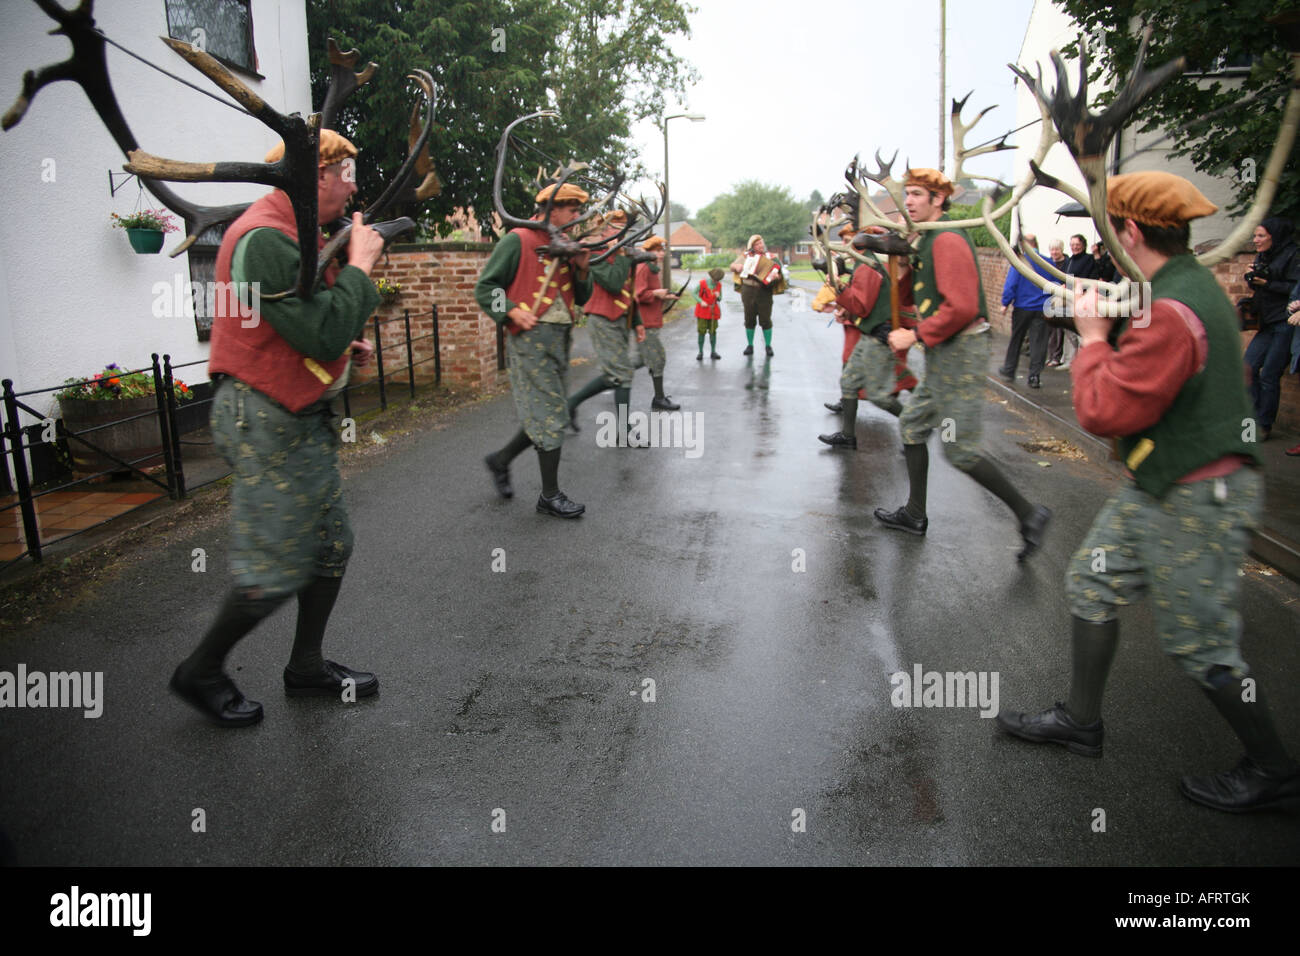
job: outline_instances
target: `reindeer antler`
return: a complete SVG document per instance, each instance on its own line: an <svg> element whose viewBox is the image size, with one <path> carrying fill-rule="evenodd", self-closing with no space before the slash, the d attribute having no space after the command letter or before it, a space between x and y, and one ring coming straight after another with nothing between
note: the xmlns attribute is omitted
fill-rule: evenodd
<svg viewBox="0 0 1300 956"><path fill-rule="evenodd" d="M996 183L1000 188L1009 188L997 178L965 173L964 164L966 160L978 156L1008 150L1017 148L1007 143L1010 132L1004 134L993 142L969 149L965 149L965 137L987 113L996 108L996 104L982 109L968 125L961 122L961 113L966 103L973 94L973 90L960 100L953 99L950 115L954 147L957 164L952 179L955 183L963 178L978 179Z"/></svg>

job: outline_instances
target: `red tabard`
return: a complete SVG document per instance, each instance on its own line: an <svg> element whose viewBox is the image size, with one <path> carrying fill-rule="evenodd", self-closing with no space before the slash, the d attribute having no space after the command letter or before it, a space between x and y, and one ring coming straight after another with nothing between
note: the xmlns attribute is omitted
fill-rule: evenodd
<svg viewBox="0 0 1300 956"><path fill-rule="evenodd" d="M719 302L721 295L721 283L710 285L707 279L701 279L698 292L698 301L695 307L694 314L697 319L716 320L720 319L721 312Z"/></svg>
<svg viewBox="0 0 1300 956"><path fill-rule="evenodd" d="M561 294L572 316L574 306L574 280L568 261L562 261L553 274L551 281L539 299L538 294L542 287L550 260L539 253L538 249L549 241L549 234L544 230L521 227L510 231L519 237L521 244L520 261L514 278L506 292L509 300L528 308L540 318L551 307L557 294ZM507 319L507 329L512 335L523 331L511 320Z"/></svg>
<svg viewBox="0 0 1300 956"><path fill-rule="evenodd" d="M651 272L648 264L644 263L636 266L635 273L635 292L643 325L647 328L661 328L663 324L663 300L652 294L654 290L662 288L660 272Z"/></svg>
<svg viewBox="0 0 1300 956"><path fill-rule="evenodd" d="M224 373L235 377L272 398L291 412L298 412L319 400L327 385L304 365L304 356L279 335L270 324L254 313L254 317L241 316L237 292L231 285L231 265L236 245L243 236L257 228L268 227L276 229L298 242L297 227L291 203L284 191L276 190L255 202L227 229L218 253L215 279L222 284L216 295L210 346L209 374ZM347 352L336 360L318 363L334 379L342 373L348 360ZM325 274L325 284L331 287L339 270L332 264ZM325 244L325 238L317 232L318 248ZM282 290L265 290L269 295Z"/></svg>
<svg viewBox="0 0 1300 956"><path fill-rule="evenodd" d="M626 315L632 301L632 286L635 272L629 269L629 275L617 296L609 292L597 282L593 282L593 291L583 309L590 315L596 315L612 321L618 321Z"/></svg>

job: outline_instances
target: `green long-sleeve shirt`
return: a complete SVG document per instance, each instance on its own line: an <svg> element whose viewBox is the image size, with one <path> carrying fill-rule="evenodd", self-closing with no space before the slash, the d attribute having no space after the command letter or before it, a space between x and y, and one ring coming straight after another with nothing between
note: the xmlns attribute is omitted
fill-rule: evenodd
<svg viewBox="0 0 1300 956"><path fill-rule="evenodd" d="M522 248L520 238L513 233L507 233L497 244L483 268L475 287L475 297L482 310L498 324L505 324L509 311L518 306L531 307L531 303L520 303L509 300L506 292L514 280L519 266ZM574 279L574 296L576 304L583 305L591 295L593 286L590 270L586 279Z"/></svg>
<svg viewBox="0 0 1300 956"><path fill-rule="evenodd" d="M231 272L244 304L253 307L294 349L317 361L333 361L347 352L351 342L359 337L381 300L368 276L359 268L348 266L339 271L333 287L320 286L308 301L292 295L278 300L261 299L260 293L271 294L294 287L297 283L300 254L299 245L277 229L265 227L253 230L239 240L232 260ZM255 301L247 294L248 284L255 283L259 296Z"/></svg>

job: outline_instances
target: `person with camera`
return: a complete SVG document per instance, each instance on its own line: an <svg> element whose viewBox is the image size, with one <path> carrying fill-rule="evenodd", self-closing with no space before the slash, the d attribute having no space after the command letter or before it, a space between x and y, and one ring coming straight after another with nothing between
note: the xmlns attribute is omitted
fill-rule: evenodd
<svg viewBox="0 0 1300 956"><path fill-rule="evenodd" d="M1300 282L1300 259L1289 222L1279 217L1269 217L1254 230L1253 241L1257 254L1251 269L1243 277L1253 293L1247 307L1258 320L1259 328L1246 350L1244 360L1250 375L1250 392L1260 442L1269 437L1279 406L1281 376L1289 361L1293 328L1287 323L1289 292Z"/></svg>

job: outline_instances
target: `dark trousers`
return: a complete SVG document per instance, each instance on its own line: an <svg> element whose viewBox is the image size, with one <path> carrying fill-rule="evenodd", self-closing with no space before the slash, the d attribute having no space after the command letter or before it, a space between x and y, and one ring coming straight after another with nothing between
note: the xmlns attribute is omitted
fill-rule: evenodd
<svg viewBox="0 0 1300 956"><path fill-rule="evenodd" d="M1001 371L1005 375L1014 376L1017 370L1022 344L1027 333L1029 340L1029 364L1028 375L1033 376L1041 375L1045 362L1049 329L1042 311L1014 308L1012 315L1011 337Z"/></svg>
<svg viewBox="0 0 1300 956"><path fill-rule="evenodd" d="M761 287L744 284L741 289L741 297L744 314L744 328L753 329L757 325L764 329L772 328L771 316L773 301L773 293L771 287Z"/></svg>
<svg viewBox="0 0 1300 956"><path fill-rule="evenodd" d="M1254 407L1258 428L1271 428L1277 415L1280 398L1280 378L1288 363L1293 327L1285 322L1275 322L1259 330L1245 350L1244 362L1251 373L1249 391Z"/></svg>

